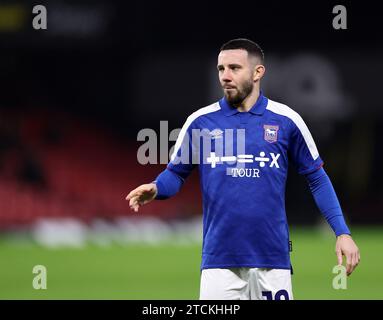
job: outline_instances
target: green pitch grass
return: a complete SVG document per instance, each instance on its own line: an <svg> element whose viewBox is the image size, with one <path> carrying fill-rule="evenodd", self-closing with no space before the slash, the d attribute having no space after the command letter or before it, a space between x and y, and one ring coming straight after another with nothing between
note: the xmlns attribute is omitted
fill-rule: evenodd
<svg viewBox="0 0 383 320"><path fill-rule="evenodd" d="M156 246L140 245L100 247L88 244L84 249L47 249L31 243L9 241L8 237L1 237L0 242L0 299L178 299L198 299L199 281L200 245L191 245L163 244ZM315 229L291 229L291 237L293 244L292 260L294 269L293 284L295 299L383 299L383 228L354 228L353 233L361 252L361 263L352 276L348 278L347 290L333 290L332 285L332 269L336 262L334 250L334 238ZM32 286L33 277L32 270L35 265L44 265L47 269L47 290L35 290Z"/></svg>

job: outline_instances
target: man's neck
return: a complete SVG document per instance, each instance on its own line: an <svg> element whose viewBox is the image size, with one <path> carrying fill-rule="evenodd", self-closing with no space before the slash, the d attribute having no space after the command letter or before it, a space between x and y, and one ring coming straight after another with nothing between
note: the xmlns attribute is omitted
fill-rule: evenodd
<svg viewBox="0 0 383 320"><path fill-rule="evenodd" d="M254 91L248 96L243 100L241 104L235 106L239 112L248 112L256 102L260 94L260 90L258 89L254 89Z"/></svg>

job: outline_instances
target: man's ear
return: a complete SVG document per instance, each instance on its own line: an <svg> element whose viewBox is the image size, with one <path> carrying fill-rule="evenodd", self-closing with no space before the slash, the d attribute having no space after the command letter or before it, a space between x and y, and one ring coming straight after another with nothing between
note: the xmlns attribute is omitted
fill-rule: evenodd
<svg viewBox="0 0 383 320"><path fill-rule="evenodd" d="M253 81L255 82L260 80L263 76L266 70L265 69L264 65L260 65L260 64L254 67L253 77Z"/></svg>

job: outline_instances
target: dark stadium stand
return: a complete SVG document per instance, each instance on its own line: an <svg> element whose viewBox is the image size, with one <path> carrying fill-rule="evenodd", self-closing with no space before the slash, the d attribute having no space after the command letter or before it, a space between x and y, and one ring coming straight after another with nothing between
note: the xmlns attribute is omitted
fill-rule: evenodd
<svg viewBox="0 0 383 320"><path fill-rule="evenodd" d="M8 139L14 142L5 146L5 138L1 139L2 145L0 175L0 198L4 200L0 204L0 228L4 229L21 226L26 226L43 217L74 217L86 222L96 218L112 219L116 217L133 215L124 197L130 190L144 182L151 182L165 165L139 165L136 158L137 142L122 142L113 134L96 124L64 114L44 110L20 114L10 113L3 116L3 123L11 123L4 120L4 117L13 121L12 139L9 138L11 130L7 131ZM142 208L140 215L145 216L151 215L163 218L187 217L200 212L199 186L197 172L187 181L188 187L183 189L172 201L156 201L149 206ZM4 137L6 129L3 125L0 129ZM52 119L56 119L58 123L52 123Z"/></svg>

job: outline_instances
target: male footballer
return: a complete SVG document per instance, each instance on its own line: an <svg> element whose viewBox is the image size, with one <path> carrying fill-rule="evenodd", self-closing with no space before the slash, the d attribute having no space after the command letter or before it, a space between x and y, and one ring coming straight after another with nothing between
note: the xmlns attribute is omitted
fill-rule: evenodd
<svg viewBox="0 0 383 320"><path fill-rule="evenodd" d="M198 166L203 203L203 239L200 292L200 299L236 300L241 299L293 299L291 279L292 269L290 261L289 234L285 208L285 189L289 160L293 163L299 174L304 175L318 207L336 236L336 252L338 264L341 265L345 255L347 275L351 274L360 261L360 253L345 222L339 202L331 182L323 167L323 162L308 128L300 115L287 106L265 97L260 89L260 82L265 72L263 51L257 44L247 39L234 39L223 45L218 56L217 69L224 96L221 100L198 110L188 117L180 132L172 155L166 169L151 183L141 185L129 193L127 197L131 209L137 212L139 207L155 199L166 199L176 194L194 168Z"/></svg>

